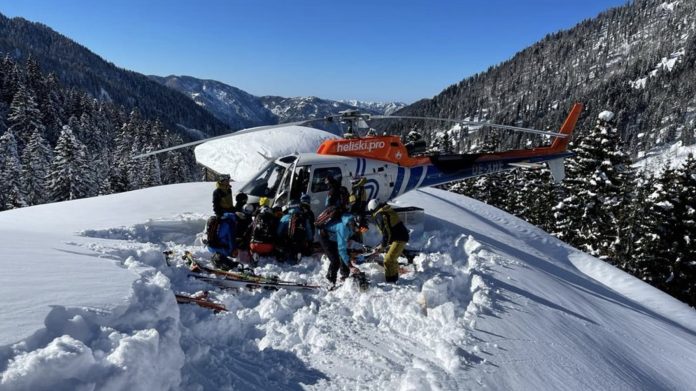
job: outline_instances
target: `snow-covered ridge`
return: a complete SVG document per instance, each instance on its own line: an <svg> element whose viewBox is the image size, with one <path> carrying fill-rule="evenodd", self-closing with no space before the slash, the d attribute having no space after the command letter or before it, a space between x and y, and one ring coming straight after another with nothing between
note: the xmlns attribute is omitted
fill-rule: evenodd
<svg viewBox="0 0 696 391"><path fill-rule="evenodd" d="M381 113L385 115L390 115L399 110L407 106L407 104L402 102L372 102L356 100L340 100L340 102L356 107L360 109L364 109Z"/></svg>
<svg viewBox="0 0 696 391"><path fill-rule="evenodd" d="M213 80L203 80L188 76L177 76L171 75L166 77L150 76L153 80L183 93L218 118L229 125L234 129L238 129L321 117L336 113L340 111L359 108L373 114L390 114L406 105L402 103L394 102L335 101L313 97L301 97L255 96L235 87Z"/></svg>

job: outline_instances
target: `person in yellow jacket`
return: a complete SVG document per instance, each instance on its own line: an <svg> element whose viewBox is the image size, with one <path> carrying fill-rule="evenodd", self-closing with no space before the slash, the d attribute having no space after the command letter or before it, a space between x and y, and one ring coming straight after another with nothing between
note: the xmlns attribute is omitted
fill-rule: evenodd
<svg viewBox="0 0 696 391"><path fill-rule="evenodd" d="M224 213L234 213L234 207L229 175L220 175L216 183L216 188L213 193L213 209L216 216L222 217Z"/></svg>
<svg viewBox="0 0 696 391"><path fill-rule="evenodd" d="M380 204L377 199L373 199L368 202L367 210L371 213L378 228L383 235L381 244L375 250L387 250L384 260L385 274L385 280L388 282L396 282L399 277L398 257L400 256L409 240L409 233L405 226L396 213L388 204Z"/></svg>

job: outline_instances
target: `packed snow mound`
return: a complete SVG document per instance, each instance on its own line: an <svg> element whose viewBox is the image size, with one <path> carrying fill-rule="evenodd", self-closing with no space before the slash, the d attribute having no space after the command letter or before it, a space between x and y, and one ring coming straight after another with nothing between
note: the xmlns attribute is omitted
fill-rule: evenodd
<svg viewBox="0 0 696 391"><path fill-rule="evenodd" d="M696 314L692 309L634 278L563 243L532 226L497 209L459 195L433 189L410 192L396 201L397 205L419 205L427 211L422 226L413 227L410 247L421 251L396 285L384 283L383 269L376 264L361 264L371 281L370 289L363 293L349 280L334 291L222 290L191 277L180 259L168 266L161 255L163 250L192 251L203 260L210 256L198 243L208 214L212 183L194 183L168 186L0 213L0 242L5 254L0 262L5 272L30 264L0 285L4 301L0 322L0 390L85 389L362 389L690 389L696 382ZM291 266L263 258L254 272L323 286L328 262L317 254ZM194 305L176 305L173 294L206 291L229 311L217 314ZM18 332L6 315L20 311L39 319ZM124 281L102 273L109 268L129 275L130 290L121 290ZM118 287L100 303L92 297ZM48 290L41 285L46 274L52 275ZM23 236L32 242L13 243ZM368 235L370 245L378 235Z"/></svg>
<svg viewBox="0 0 696 391"><path fill-rule="evenodd" d="M194 151L197 162L221 174L229 174L234 181L242 182L252 178L267 162L266 158L277 158L288 154L314 152L326 140L338 137L328 132L312 128L300 126L288 126L251 133L247 133L211 141L198 145Z"/></svg>

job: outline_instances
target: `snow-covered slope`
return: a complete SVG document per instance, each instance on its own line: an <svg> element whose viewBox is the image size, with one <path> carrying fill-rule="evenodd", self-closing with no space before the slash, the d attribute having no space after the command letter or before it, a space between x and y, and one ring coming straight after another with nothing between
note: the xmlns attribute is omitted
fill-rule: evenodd
<svg viewBox="0 0 696 391"><path fill-rule="evenodd" d="M212 183L194 183L159 187L115 195L0 212L0 245L3 249L0 319L0 390L81 389L357 389L651 389L691 389L696 382L696 315L693 310L643 283L556 240L536 228L494 208L459 195L433 189L409 193L398 200L398 204L422 206L427 214L423 225L415 228L411 245L424 251L415 259L415 270L404 275L397 285L383 284L383 272L378 265L362 266L374 283L365 294L349 283L336 290L311 293L280 291L212 291L211 296L231 309L219 315L193 305L176 306L173 292L193 292L214 287L188 279L183 268L165 266L161 256L162 249L189 250L208 257L195 240L209 212ZM263 259L257 272L278 274L284 279L322 283L328 262L309 256L298 265L279 265Z"/></svg>
<svg viewBox="0 0 696 391"><path fill-rule="evenodd" d="M214 80L203 80L187 76L172 76L167 77L149 76L151 78L168 87L183 93L192 99L200 106L204 108L216 117L234 129L238 129L277 123L275 116L266 109L257 97L239 89Z"/></svg>
<svg viewBox="0 0 696 391"><path fill-rule="evenodd" d="M658 174L662 172L666 165L674 169L677 169L683 165L689 154L696 154L696 145L692 145L684 146L680 140L678 142L655 149L641 158L633 166L641 170L649 172L649 173Z"/></svg>

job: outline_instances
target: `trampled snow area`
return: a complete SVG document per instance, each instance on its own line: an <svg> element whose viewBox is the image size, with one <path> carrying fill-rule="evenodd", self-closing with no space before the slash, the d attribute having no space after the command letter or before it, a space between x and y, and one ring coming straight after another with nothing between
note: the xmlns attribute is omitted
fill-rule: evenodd
<svg viewBox="0 0 696 391"><path fill-rule="evenodd" d="M362 293L350 282L333 291L218 291L203 282L189 279L183 267L166 267L161 252L166 249L190 250L207 259L208 254L195 242L209 212L213 185L207 182L166 186L102 197L0 212L0 244L3 250L0 319L0 390L176 389L392 389L415 390L440 389L627 389L692 389L696 381L696 313L687 306L600 261L570 247L525 222L475 200L435 189L411 192L397 200L400 205L419 205L427 210L423 226L416 228L411 246L423 249L415 261L415 270L404 275L396 286L383 283L383 272L378 265L361 266L372 278L370 290ZM328 262L317 257L305 257L299 265L280 265L264 259L256 271L323 285ZM176 305L174 293L192 293L210 289L212 298L226 305L231 311L217 314L194 305Z"/></svg>

